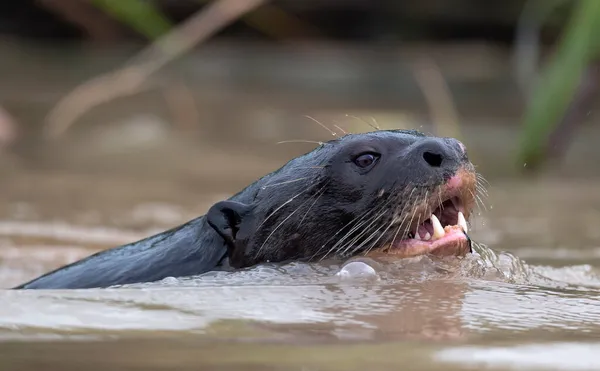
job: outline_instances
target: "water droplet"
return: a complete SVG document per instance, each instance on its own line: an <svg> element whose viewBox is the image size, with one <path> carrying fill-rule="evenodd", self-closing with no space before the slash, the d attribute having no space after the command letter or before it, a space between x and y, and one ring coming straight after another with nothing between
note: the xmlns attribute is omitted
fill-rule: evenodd
<svg viewBox="0 0 600 371"><path fill-rule="evenodd" d="M166 277L160 282L164 284L171 285L178 284L179 282L179 280L177 278L173 277Z"/></svg>
<svg viewBox="0 0 600 371"><path fill-rule="evenodd" d="M358 261L354 261L344 265L336 275L344 279L361 278L374 278L378 277L377 273L374 268L367 264L363 262Z"/></svg>

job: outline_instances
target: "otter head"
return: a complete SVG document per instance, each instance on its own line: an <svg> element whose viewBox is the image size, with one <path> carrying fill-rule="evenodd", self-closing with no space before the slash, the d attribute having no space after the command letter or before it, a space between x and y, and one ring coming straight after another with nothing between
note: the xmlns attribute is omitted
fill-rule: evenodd
<svg viewBox="0 0 600 371"><path fill-rule="evenodd" d="M278 170L262 178L228 200L217 203L207 212L207 220L223 239L227 247L230 265L236 268L244 267L268 261L277 262L296 260L310 261L331 257L347 257L360 254L392 254L401 258L425 254L448 255L463 255L469 253L471 242L466 234L468 221L475 203L477 178L474 168L468 159L465 148L457 139L427 136L417 131L391 130L349 135L325 143L308 153L292 160Z"/></svg>

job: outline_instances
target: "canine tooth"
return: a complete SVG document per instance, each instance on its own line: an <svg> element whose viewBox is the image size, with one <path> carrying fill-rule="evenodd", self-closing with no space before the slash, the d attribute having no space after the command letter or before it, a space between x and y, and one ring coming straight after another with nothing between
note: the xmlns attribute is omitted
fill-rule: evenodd
<svg viewBox="0 0 600 371"><path fill-rule="evenodd" d="M431 217L431 221L433 228L433 240L441 238L445 236L445 232L439 220L436 216L432 214Z"/></svg>
<svg viewBox="0 0 600 371"><path fill-rule="evenodd" d="M417 230L414 235L414 239L419 240L421 240L420 234L419 234L418 230Z"/></svg>
<svg viewBox="0 0 600 371"><path fill-rule="evenodd" d="M458 224L464 231L466 234L468 231L468 229L466 221L464 216L462 212L458 212Z"/></svg>
<svg viewBox="0 0 600 371"><path fill-rule="evenodd" d="M424 240L430 240L431 238L431 236L429 232L427 232L423 239Z"/></svg>

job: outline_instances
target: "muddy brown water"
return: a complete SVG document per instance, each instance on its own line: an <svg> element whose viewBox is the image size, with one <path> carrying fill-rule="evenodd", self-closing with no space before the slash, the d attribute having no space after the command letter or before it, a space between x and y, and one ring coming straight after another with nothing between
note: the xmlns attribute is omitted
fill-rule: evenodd
<svg viewBox="0 0 600 371"><path fill-rule="evenodd" d="M37 291L0 290L0 370L168 370L430 370L491 369L600 370L600 178L579 179L555 177L535 180L506 178L490 180L489 195L472 222L472 238L482 244L474 256L459 262L434 261L428 258L407 262L371 262L377 273L377 277L338 277L339 266L292 264L284 266L263 266L236 273L220 273L110 289ZM250 161L261 165L238 173L238 178L225 178L220 186L181 174L139 175L134 172L83 172L70 169L13 167L3 172L0 196L0 287L8 288L47 271L100 250L129 242L182 223L204 212L214 202L228 196L248 182L276 166L279 160Z"/></svg>

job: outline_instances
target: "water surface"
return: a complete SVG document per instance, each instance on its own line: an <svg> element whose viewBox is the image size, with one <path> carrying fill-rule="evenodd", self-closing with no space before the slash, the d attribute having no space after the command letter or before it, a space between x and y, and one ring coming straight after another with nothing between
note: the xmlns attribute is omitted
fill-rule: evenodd
<svg viewBox="0 0 600 371"><path fill-rule="evenodd" d="M340 265L267 265L235 273L221 273L106 289L33 291L0 290L0 365L2 369L37 370L41 367L64 370L142 369L146 370L187 369L276 370L450 370L466 368L584 370L600 369L600 214L600 179L493 181L485 205L472 222L472 238L482 244L475 255L459 262L425 258L403 262L367 261L375 270L376 276L343 278L337 275ZM214 202L224 198L249 181L245 178L231 181L224 187L212 187L197 179L173 176L152 178L53 170L25 170L16 168L3 178L0 199L0 285L6 289L47 271L100 250L145 237L200 215Z"/></svg>

